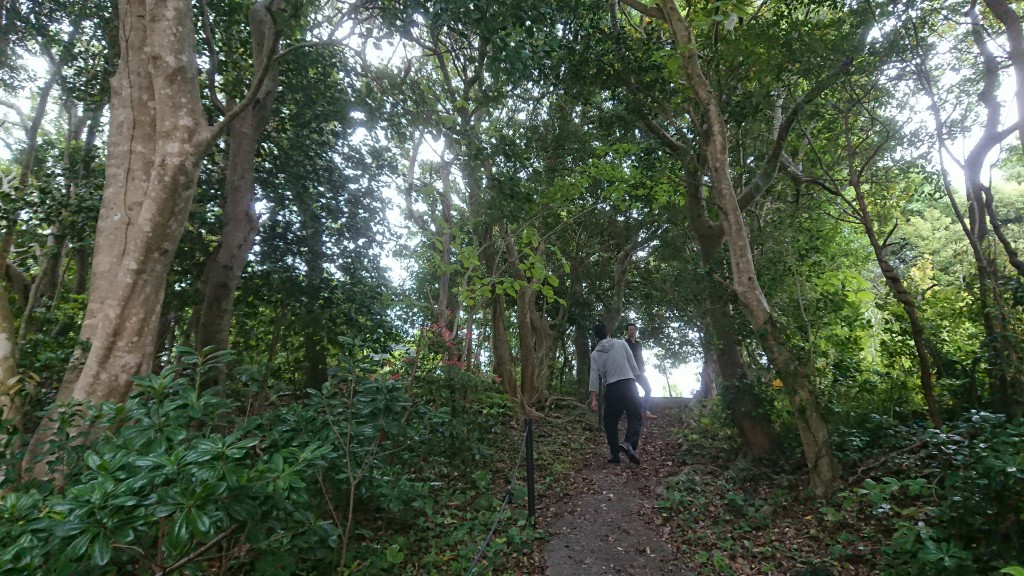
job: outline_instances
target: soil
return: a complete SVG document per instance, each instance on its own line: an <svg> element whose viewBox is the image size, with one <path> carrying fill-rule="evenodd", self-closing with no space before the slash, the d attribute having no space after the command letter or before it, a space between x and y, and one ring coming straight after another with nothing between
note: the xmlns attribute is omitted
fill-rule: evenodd
<svg viewBox="0 0 1024 576"><path fill-rule="evenodd" d="M549 538L542 551L548 576L603 575L657 576L681 573L672 551L672 527L660 513L656 504L665 479L679 470L672 458L678 454L678 442L672 432L687 416L683 408L687 399L654 399L651 409L659 418L645 421L638 450L641 465L634 465L623 456L621 465L606 463L609 456L603 433L594 426L594 440L585 464L571 488L572 493L538 511L537 525L547 533ZM625 430L624 418L619 431Z"/></svg>
<svg viewBox="0 0 1024 576"><path fill-rule="evenodd" d="M659 418L644 422L638 454L642 464L609 464L604 436L592 414L584 426L586 454L564 459L582 462L559 492L539 495L537 525L545 535L543 546L533 549L529 568L514 573L538 576L601 575L659 576L679 574L757 576L870 576L878 573L872 558L885 535L871 527L871 519L851 516L838 523L822 502L806 497L806 476L783 468L748 467L737 462L733 451L708 439L704 425L707 416L688 407L685 399L655 399L650 410Z"/></svg>

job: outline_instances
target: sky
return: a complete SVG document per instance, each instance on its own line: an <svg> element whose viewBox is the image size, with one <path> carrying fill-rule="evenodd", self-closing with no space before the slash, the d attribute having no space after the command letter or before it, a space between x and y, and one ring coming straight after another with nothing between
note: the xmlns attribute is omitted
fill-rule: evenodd
<svg viewBox="0 0 1024 576"><path fill-rule="evenodd" d="M647 369L647 376L652 388L652 396L658 397L669 396L668 385L671 384L671 396L693 397L700 387L700 381L701 361L694 361L677 366L668 373L667 378L665 374L660 374L651 367Z"/></svg>

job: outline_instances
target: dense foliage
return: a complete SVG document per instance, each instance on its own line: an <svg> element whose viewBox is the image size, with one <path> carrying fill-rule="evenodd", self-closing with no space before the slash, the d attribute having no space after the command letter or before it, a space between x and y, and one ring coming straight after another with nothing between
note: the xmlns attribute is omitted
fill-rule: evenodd
<svg viewBox="0 0 1024 576"><path fill-rule="evenodd" d="M714 529L682 545L710 575L753 552L752 533L788 568L830 567L895 574L985 574L1024 561L1024 260L1023 132L1012 111L1024 111L1024 40L1019 3L798 0L793 2L384 0L380 1L164 0L169 25L150 1L0 1L0 448L0 573L454 574L471 568L498 509L509 511L477 570L524 570L537 537L519 506L524 417L541 418L542 489L562 487L592 439L581 435L578 400L586 395L592 325L601 319L620 335L628 321L640 323L650 379L659 384L683 361L702 362L700 397L710 402L681 431L683 459L705 458L668 483L662 504L668 522L714 521ZM814 532L827 552L815 557L787 552L771 530ZM782 508L808 485L818 499L799 501L811 525L792 524ZM144 73L185 62L176 75Z"/></svg>
<svg viewBox="0 0 1024 576"><path fill-rule="evenodd" d="M501 494L490 472L512 464L502 459L521 456L515 432L507 428L508 411L500 395L486 392L480 380L463 374L455 386L450 368L430 367L431 355L350 361L336 368L321 389L307 391L298 403L263 397L254 383L232 378L227 389L203 387L203 380L230 357L221 352L203 356L179 347L176 362L158 374L139 379L132 397L124 404L70 405L57 414L54 458L49 464L61 480L25 486L3 496L2 574L104 574L116 571L269 574L323 572L342 565L372 573L388 573L400 565L426 571L446 571L453 566L467 566L477 552L475 545L492 519ZM513 527L503 531L499 551L529 537L528 529ZM419 384L412 384L409 365L420 364ZM85 436L98 427L107 432L86 441ZM451 407L477 405L471 413ZM449 393L459 402L444 401Z"/></svg>

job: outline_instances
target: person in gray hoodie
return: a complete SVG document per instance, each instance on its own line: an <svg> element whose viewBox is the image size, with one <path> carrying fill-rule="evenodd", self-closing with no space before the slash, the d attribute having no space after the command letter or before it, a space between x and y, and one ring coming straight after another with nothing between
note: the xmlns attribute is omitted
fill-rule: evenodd
<svg viewBox="0 0 1024 576"><path fill-rule="evenodd" d="M625 454L629 460L635 464L641 464L636 452L642 427L641 404L636 385L636 378L641 374L631 350L624 340L610 338L607 326L603 322L594 326L594 336L599 342L591 353L589 389L591 397L590 406L592 411L598 411L597 393L601 384L605 384L604 397L605 402L603 422L611 455L608 463L620 463L620 452ZM625 441L618 443L618 424L624 412L627 418Z"/></svg>

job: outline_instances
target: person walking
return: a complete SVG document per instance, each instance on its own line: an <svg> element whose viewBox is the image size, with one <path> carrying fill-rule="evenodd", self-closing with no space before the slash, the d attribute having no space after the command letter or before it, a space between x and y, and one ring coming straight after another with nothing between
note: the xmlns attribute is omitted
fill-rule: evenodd
<svg viewBox="0 0 1024 576"><path fill-rule="evenodd" d="M658 419L649 410L652 392L651 386L645 374L645 369L642 346L641 342L637 340L637 325L631 321L627 326L627 335L626 342L631 350L640 373L637 377L637 382L643 389L645 394L641 402L641 411L643 419Z"/></svg>
<svg viewBox="0 0 1024 576"><path fill-rule="evenodd" d="M597 394L601 384L604 384L604 411L603 420L607 441L611 455L608 462L614 464L620 463L620 453L624 453L632 463L639 465L640 460L636 452L641 434L642 422L640 400L635 381L640 372L630 348L625 341L609 337L609 330L603 322L594 326L593 333L598 342L590 356L590 376L589 385L591 410L596 412L598 408ZM626 415L627 423L624 442L618 443L618 425L624 413Z"/></svg>

